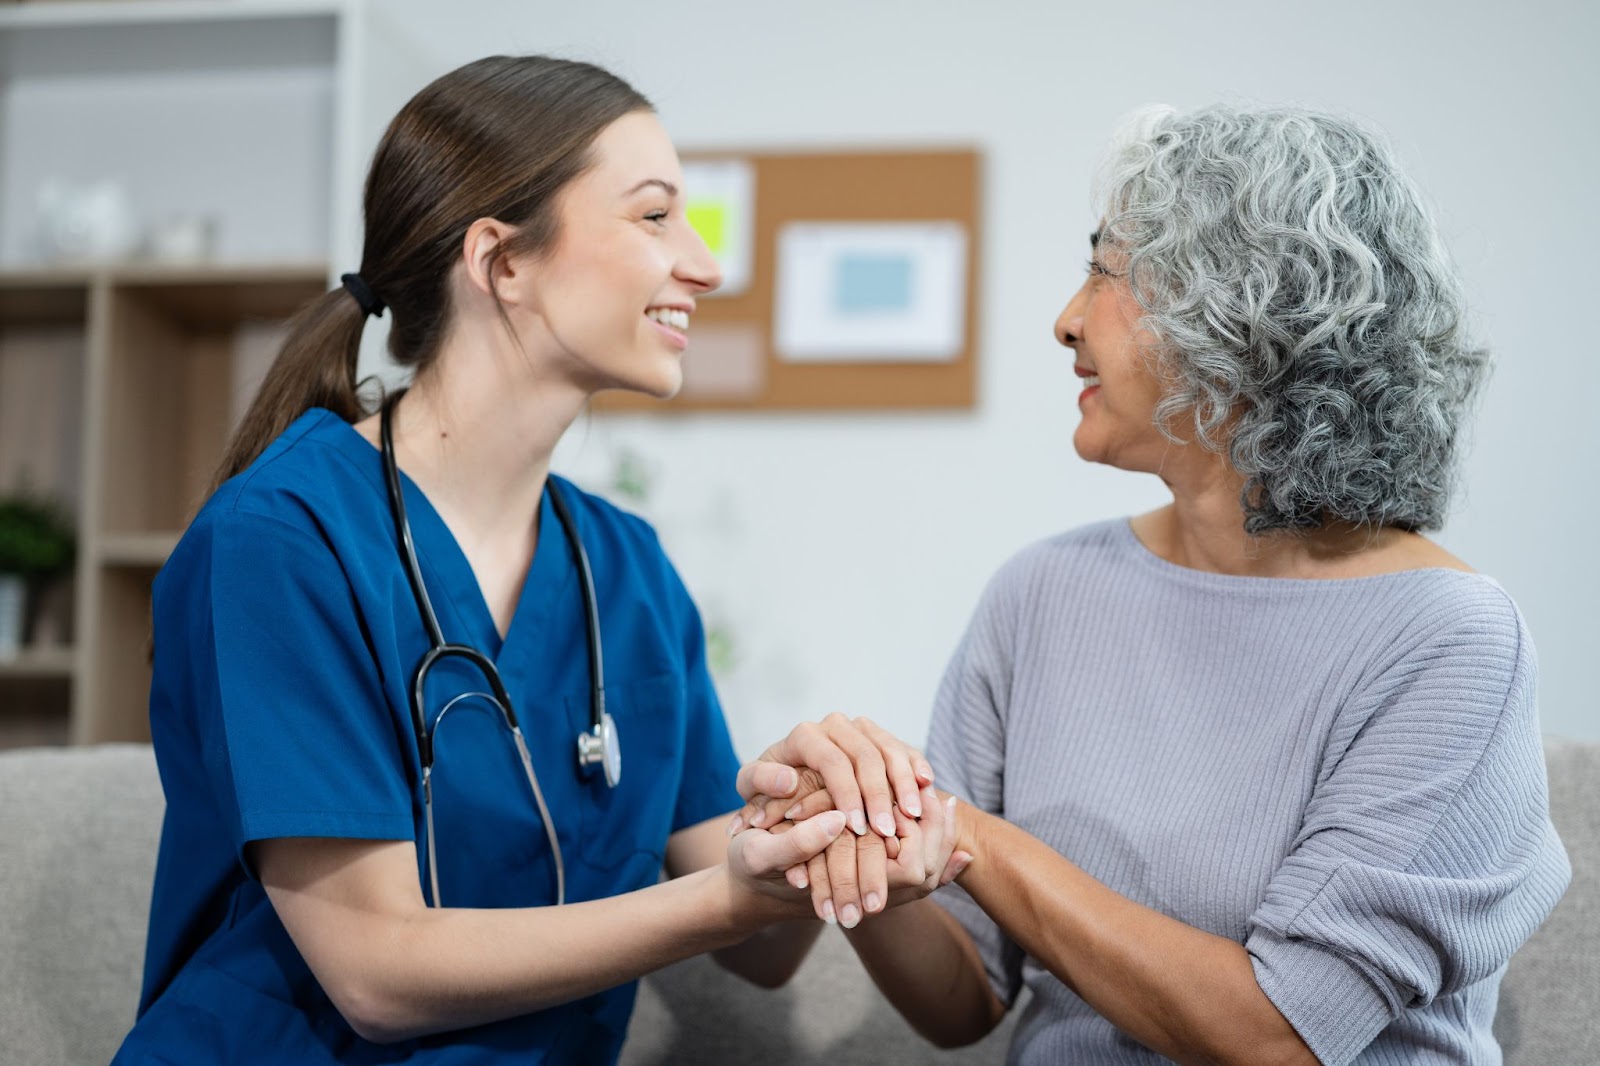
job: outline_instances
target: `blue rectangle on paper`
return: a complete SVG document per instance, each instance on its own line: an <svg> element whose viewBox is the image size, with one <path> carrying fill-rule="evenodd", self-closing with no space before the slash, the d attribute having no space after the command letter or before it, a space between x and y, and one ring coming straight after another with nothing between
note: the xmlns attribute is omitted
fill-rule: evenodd
<svg viewBox="0 0 1600 1066"><path fill-rule="evenodd" d="M836 312L840 314L885 313L905 312L910 309L912 300L911 288L913 265L910 255L854 253L840 256L836 263L834 302Z"/></svg>

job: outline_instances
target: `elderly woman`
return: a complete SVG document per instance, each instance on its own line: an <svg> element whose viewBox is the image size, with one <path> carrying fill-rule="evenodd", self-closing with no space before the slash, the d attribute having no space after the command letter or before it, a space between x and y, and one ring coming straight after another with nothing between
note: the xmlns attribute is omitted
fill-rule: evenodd
<svg viewBox="0 0 1600 1066"><path fill-rule="evenodd" d="M1421 534L1442 524L1470 402L1487 362L1466 336L1461 288L1420 195L1379 140L1348 122L1316 113L1215 108L1152 116L1112 151L1087 278L1055 323L1083 384L1075 448L1084 459L1161 477L1173 501L1152 513L1067 532L1022 551L991 582L940 689L927 753L941 785L959 796L957 850L972 856L958 888L861 923L849 936L879 986L924 1035L943 1046L970 1042L994 1027L1025 985L1032 991L1010 1062L1498 1062L1491 1028L1502 967L1558 901L1570 871L1548 818L1532 642L1507 592Z"/></svg>

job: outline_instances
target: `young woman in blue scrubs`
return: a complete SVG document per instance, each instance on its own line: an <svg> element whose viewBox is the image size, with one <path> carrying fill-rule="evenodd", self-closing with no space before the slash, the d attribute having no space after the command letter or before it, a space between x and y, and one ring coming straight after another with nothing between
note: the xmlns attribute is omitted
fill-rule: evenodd
<svg viewBox="0 0 1600 1066"><path fill-rule="evenodd" d="M828 859L834 894L872 911L928 893L956 868L921 757L841 718L800 729L741 772L704 663L704 633L690 598L647 524L549 474L550 451L595 391L615 387L666 397L678 387L689 314L720 279L714 260L686 222L677 155L643 96L597 67L539 57L491 57L441 77L405 106L379 145L367 183L361 271L302 313L232 444L213 493L156 581L152 733L168 804L155 884L142 1003L117 1063L264 1062L605 1063L617 1058L639 974L702 951L761 984L785 981L816 935L803 869L818 854L862 856L845 869ZM383 420L356 397L355 368L363 322L388 309L391 355L415 377L388 415L401 494L423 584L444 639L478 649L501 677L527 742L529 772L481 673L457 659L440 662L423 685L429 741L414 732L409 686L432 642L400 554L381 451ZM577 737L591 727L589 619L576 543L587 556L603 645L605 698L625 754L619 781L578 760ZM779 831L722 829L745 789L787 795L800 783L793 767L816 767L840 808ZM434 750L426 789L420 771L424 746Z"/></svg>

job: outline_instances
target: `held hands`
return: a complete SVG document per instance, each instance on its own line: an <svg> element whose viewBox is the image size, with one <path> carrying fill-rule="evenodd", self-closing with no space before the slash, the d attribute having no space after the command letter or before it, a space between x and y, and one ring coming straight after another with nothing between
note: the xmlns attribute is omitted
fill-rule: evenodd
<svg viewBox="0 0 1600 1066"><path fill-rule="evenodd" d="M818 917L852 928L866 916L925 895L956 877L972 858L966 852L955 852L953 798L945 805L931 789L933 771L921 754L864 718L851 720L835 713L820 723L804 723L741 770L737 787L750 804L731 823L730 867L751 861L742 853L757 848L767 892L810 889L812 908ZM771 865L785 855L795 857L775 884Z"/></svg>

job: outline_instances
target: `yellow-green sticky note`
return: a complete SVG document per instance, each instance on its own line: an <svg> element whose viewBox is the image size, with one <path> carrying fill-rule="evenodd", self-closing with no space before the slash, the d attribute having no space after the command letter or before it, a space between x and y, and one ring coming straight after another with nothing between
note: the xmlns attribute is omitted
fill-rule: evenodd
<svg viewBox="0 0 1600 1066"><path fill-rule="evenodd" d="M687 220L705 242L713 254L720 256L725 252L726 228L726 205L720 201L700 201L689 203L686 207Z"/></svg>

